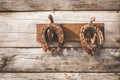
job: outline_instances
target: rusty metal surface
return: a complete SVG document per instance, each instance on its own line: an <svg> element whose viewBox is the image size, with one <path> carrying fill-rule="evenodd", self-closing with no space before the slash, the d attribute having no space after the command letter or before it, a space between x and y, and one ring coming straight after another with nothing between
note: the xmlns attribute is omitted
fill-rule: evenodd
<svg viewBox="0 0 120 80"><path fill-rule="evenodd" d="M40 33L41 37L40 40L43 50L46 51L48 50L52 52L55 51L57 53L59 53L60 52L64 42L64 33L60 25L54 23L54 19L53 19L52 15L48 15L48 17L50 21L50 23L43 26ZM56 49L53 49L51 46L50 48L50 44L52 44L53 40L56 40L58 43L58 45Z"/></svg>
<svg viewBox="0 0 120 80"><path fill-rule="evenodd" d="M64 41L64 34L61 27L59 25L53 23L46 25L42 28L42 30L40 34L41 34L40 42L41 42L43 50L46 51L49 50L50 51L53 52L53 48L50 47L50 44L52 44L53 40L55 40L56 37L57 35L57 38L58 38L58 47L56 48L56 51L58 54L61 51L61 47L62 47ZM48 39L46 40L46 39ZM55 34L56 34L56 35ZM54 37L55 36L55 37ZM47 41L48 40L48 41Z"/></svg>
<svg viewBox="0 0 120 80"><path fill-rule="evenodd" d="M95 53L96 47L98 48L101 48L103 44L103 40L104 40L103 34L101 29L92 23L95 21L95 17L92 17L90 21L91 22L83 26L80 30L80 38L81 44L83 48L86 52L92 56L93 54L94 51Z"/></svg>
<svg viewBox="0 0 120 80"><path fill-rule="evenodd" d="M64 34L64 42L75 42L78 41L76 42L80 41L80 30L82 27L83 26L87 24L88 23L65 23L63 24L57 24L60 25L62 27ZM37 24L37 41L39 41L40 43L42 35L41 34L42 28L47 24ZM102 31L104 37L104 23L94 23L95 26L100 28L101 32ZM55 41L53 40L53 42L57 42Z"/></svg>

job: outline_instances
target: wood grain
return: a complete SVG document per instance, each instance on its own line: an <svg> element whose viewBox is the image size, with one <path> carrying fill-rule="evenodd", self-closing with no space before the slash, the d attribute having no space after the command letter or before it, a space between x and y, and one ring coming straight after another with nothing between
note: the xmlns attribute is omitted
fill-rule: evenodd
<svg viewBox="0 0 120 80"><path fill-rule="evenodd" d="M63 1L59 0L55 1L57 0L0 0L0 11L44 11L48 10L46 11L51 10L69 10L73 11L84 10L105 10L103 11L108 10L106 11L111 10L118 10L119 12L120 8L120 0L96 0L98 1L94 0L61 0Z"/></svg>
<svg viewBox="0 0 120 80"><path fill-rule="evenodd" d="M98 50L95 52L93 57L91 57L80 48L64 48L60 54L53 53L51 56L51 54L48 50L48 52L44 52L42 48L0 48L0 58L6 58L6 65L2 68L0 68L0 72L120 72L120 49L101 49L100 51ZM0 61L1 64L0 65L2 65L2 61Z"/></svg>
<svg viewBox="0 0 120 80"><path fill-rule="evenodd" d="M37 42L36 37L37 30L36 29L36 25L42 23L49 23L49 19L47 18L48 14L52 14L54 19L56 23L89 23L90 18L94 16L95 18L96 16L96 23L101 23L101 22L105 24L105 40L104 47L120 47L119 38L120 40L120 21L119 16L120 18L120 13L116 13L115 11L80 11L73 12L75 11L58 11L54 13L53 13L49 11L45 12L7 12L0 13L0 47L41 47L41 44ZM81 47L80 44L81 43L71 42L73 43L70 42L66 43L65 43L64 47ZM56 46L55 44L54 47ZM73 14L75 15L72 15Z"/></svg>
<svg viewBox="0 0 120 80"><path fill-rule="evenodd" d="M118 73L1 73L0 76L0 80L119 80L120 76L120 74Z"/></svg>
<svg viewBox="0 0 120 80"><path fill-rule="evenodd" d="M3 63L3 59L7 60L6 61L6 65L0 68L0 80L82 80L119 80L120 78L120 12L119 14L120 8L120 0L66 0L0 0L0 67ZM59 55L55 53L51 54L49 51L45 52L43 50L41 47L40 43L37 42L36 37L36 24L45 24L51 22L47 19L48 14L52 14L55 21L55 23L89 23L90 18L92 17L96 17L96 23L105 23L105 41L104 45L102 49L95 52L93 57L91 57L80 48L77 47L81 47L79 42L71 42L65 43L64 47ZM55 45L51 47L56 47L56 42Z"/></svg>

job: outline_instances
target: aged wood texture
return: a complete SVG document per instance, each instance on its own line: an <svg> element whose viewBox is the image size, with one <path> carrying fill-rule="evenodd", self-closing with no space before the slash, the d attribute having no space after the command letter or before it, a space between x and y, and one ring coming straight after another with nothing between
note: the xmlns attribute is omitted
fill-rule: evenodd
<svg viewBox="0 0 120 80"><path fill-rule="evenodd" d="M48 10L72 10L70 11L79 10L118 10L119 12L120 8L120 0L0 0L0 11L40 11L45 10L43 11Z"/></svg>
<svg viewBox="0 0 120 80"><path fill-rule="evenodd" d="M58 11L53 13L51 12L11 12L5 13L7 12L0 13L0 47L41 47L40 43L36 41L36 24L45 23L49 23L49 19L47 18L48 14L52 14L54 18L56 24L57 23L85 23L89 23L91 17L96 17L96 23L104 23L105 25L105 40L104 47L120 47L120 42L119 44L120 36L120 21L119 16L120 18L120 13L118 13L114 11L75 11L77 12L69 11ZM70 43L65 43L64 47L80 47L80 43L68 42Z"/></svg>
<svg viewBox="0 0 120 80"><path fill-rule="evenodd" d="M120 78L120 12L119 14L120 8L120 0L61 0L8 0L0 0L0 80L82 80L119 80ZM74 48L77 47L81 47L79 43L75 42L71 42L65 43L64 47L61 52L60 54L53 53L52 55L48 50L48 52L44 52L39 42L37 42L36 33L36 24L40 24L42 23L44 24L49 23L48 17L47 19L48 14L52 14L54 18L56 23L88 23L91 17L96 17L96 23L105 23L105 41L103 49L99 50L95 52L93 57L91 57L80 48ZM81 72L94 72L92 73L79 73ZM37 11L47 11L45 12L37 12ZM107 72L105 73L97 73L99 72ZM31 12L25 12L26 11L31 11ZM84 11L79 11L81 10L86 10ZM92 10L97 10L95 11L91 11ZM5 59L5 63L3 62ZM62 11L57 11L60 10ZM67 10L69 11L64 11ZM114 11L109 11L112 10ZM59 72L61 73L56 73ZM68 73L71 72L73 73Z"/></svg>
<svg viewBox="0 0 120 80"><path fill-rule="evenodd" d="M120 78L120 74L118 73L1 73L0 76L0 80L119 80Z"/></svg>
<svg viewBox="0 0 120 80"><path fill-rule="evenodd" d="M120 72L120 49L101 49L100 51L98 50L95 52L93 57L91 57L80 48L64 48L60 54L53 53L51 56L50 52L48 52L45 53L42 49L43 48L0 48L0 58L6 58L6 65L2 68L0 68L0 72ZM0 61L1 64L0 65L2 65L2 61Z"/></svg>

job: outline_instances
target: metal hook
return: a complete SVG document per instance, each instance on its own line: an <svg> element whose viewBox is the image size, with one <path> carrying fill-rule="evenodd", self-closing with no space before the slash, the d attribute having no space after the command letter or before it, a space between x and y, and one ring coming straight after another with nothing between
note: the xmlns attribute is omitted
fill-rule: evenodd
<svg viewBox="0 0 120 80"><path fill-rule="evenodd" d="M93 23L94 21L95 23L95 17L92 17L90 20L90 27Z"/></svg>
<svg viewBox="0 0 120 80"><path fill-rule="evenodd" d="M54 22L52 15L48 15L48 19L49 18L51 23L55 23Z"/></svg>
<svg viewBox="0 0 120 80"><path fill-rule="evenodd" d="M47 30L48 40L49 38L49 43L52 43L53 35L54 35L53 31L52 26L49 27L51 28ZM54 21L52 15L48 15L48 17L50 21L50 23L54 23Z"/></svg>

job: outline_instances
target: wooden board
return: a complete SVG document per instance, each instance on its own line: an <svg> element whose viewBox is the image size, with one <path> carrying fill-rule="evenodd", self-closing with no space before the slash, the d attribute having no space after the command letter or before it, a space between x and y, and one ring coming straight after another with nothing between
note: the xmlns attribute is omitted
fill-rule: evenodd
<svg viewBox="0 0 120 80"><path fill-rule="evenodd" d="M2 68L0 68L0 72L120 72L120 48L118 49L109 49L105 48L100 50L100 51L98 50L95 52L93 57L90 57L90 55L86 53L80 48L64 48L61 52L60 54L53 53L52 56L50 52L44 52L42 48L0 48L0 66L2 63L1 59L4 58L6 58L7 59L6 66L5 66Z"/></svg>
<svg viewBox="0 0 120 80"><path fill-rule="evenodd" d="M66 24L62 23L60 24L56 24L58 25L62 28L64 35L64 43L67 42L80 42L80 30L82 26L83 28L83 26L88 24L84 23L78 23L80 24L76 23L72 23ZM42 34L42 30L45 25L48 25L46 24L37 24L37 34L36 32L37 36L37 41L40 42L42 37L41 32ZM98 29L99 27L102 32L104 38L104 23L97 23L93 25L96 26ZM55 40L55 38L59 39L57 37L53 37L53 42L57 42Z"/></svg>
<svg viewBox="0 0 120 80"><path fill-rule="evenodd" d="M120 78L120 73L1 73L0 76L0 80L119 80Z"/></svg>
<svg viewBox="0 0 120 80"><path fill-rule="evenodd" d="M105 10L103 11L107 10L105 11L111 10L115 10L119 11L120 9L120 0L96 0L98 1L94 0L0 0L0 11L43 11L48 10L46 11L51 10L69 10L73 11L78 10L76 11L81 10Z"/></svg>
<svg viewBox="0 0 120 80"><path fill-rule="evenodd" d="M5 12L0 13L0 47L41 47L41 45L38 41L37 43L36 35L37 37L36 30L37 32L36 26L37 24L46 23L44 24L49 23L49 19L47 19L48 14L52 14L55 21L55 23L89 23L90 18L94 16L95 18L96 16L96 22L94 23L104 23L105 25L105 38L104 47L120 47L120 42L119 44L120 36L120 21L119 16L120 18L120 13L116 13L115 11L74 11L58 11L54 13L53 13L49 11L46 12L7 12L9 13ZM65 43L64 47L81 47L80 43L72 42L67 42L69 43ZM56 46L55 44L54 47ZM75 15L72 15L73 14Z"/></svg>

